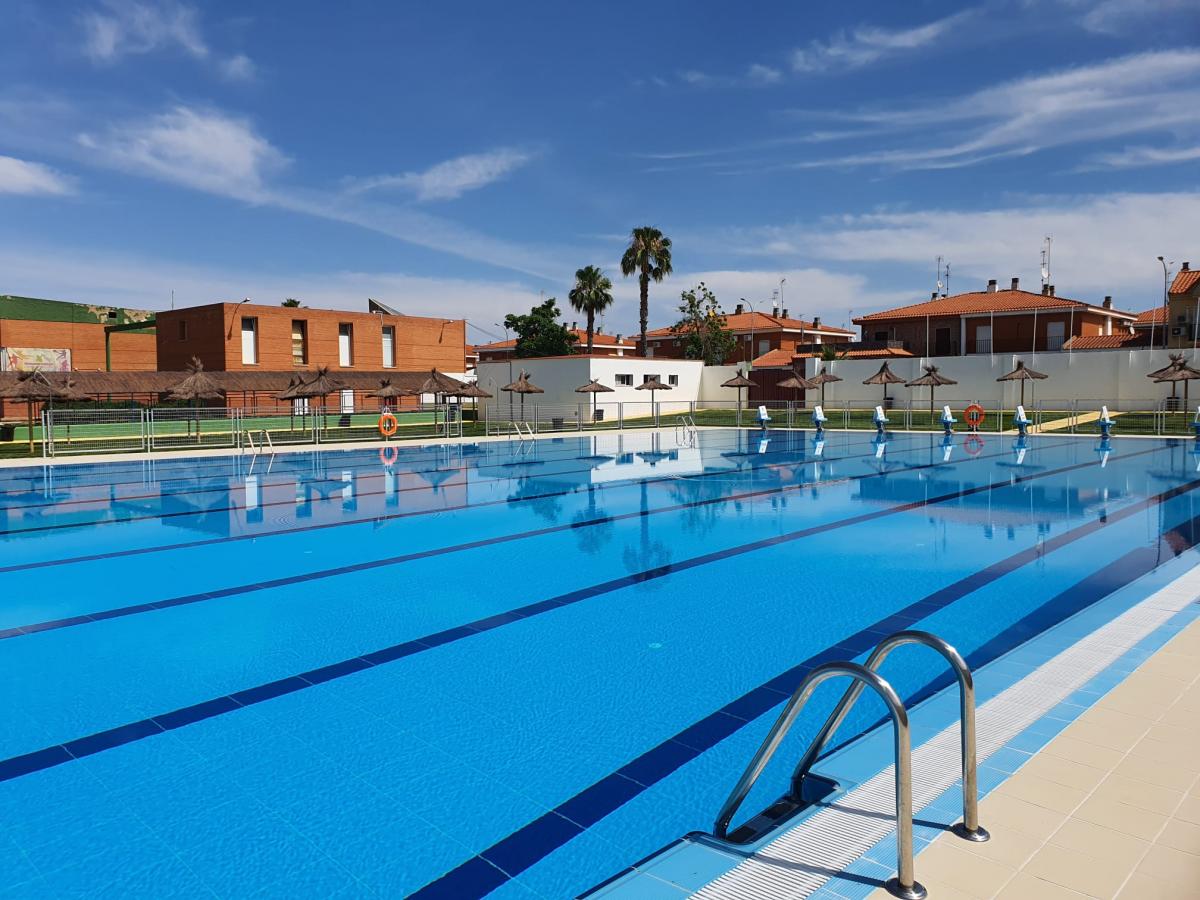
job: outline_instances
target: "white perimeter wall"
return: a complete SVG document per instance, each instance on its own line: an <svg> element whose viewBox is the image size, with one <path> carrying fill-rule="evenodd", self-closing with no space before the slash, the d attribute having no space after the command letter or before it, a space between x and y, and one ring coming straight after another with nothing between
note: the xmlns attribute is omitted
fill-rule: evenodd
<svg viewBox="0 0 1200 900"><path fill-rule="evenodd" d="M1027 383L1025 395L1027 405L1068 399L1106 405L1118 409L1147 409L1171 394L1170 384L1157 384L1145 374L1168 365L1168 350L1122 350L983 355L958 357L890 359L890 370L907 381L922 375L922 364L937 364L941 373L959 383L936 389L936 400L961 406L974 401L990 407L1001 403L1009 409L1018 401L1020 387L1018 382L995 382L997 377L1013 370L1018 359L1024 360L1027 366L1048 376L1046 380ZM882 395L881 386L860 383L877 372L883 360L841 360L827 363L811 359L806 361L806 374L809 378L825 366L845 381L826 384L826 402L878 403ZM909 399L928 401L928 388L909 389L902 385L890 385L888 393L900 403ZM1190 394L1200 402L1200 381L1191 383Z"/></svg>

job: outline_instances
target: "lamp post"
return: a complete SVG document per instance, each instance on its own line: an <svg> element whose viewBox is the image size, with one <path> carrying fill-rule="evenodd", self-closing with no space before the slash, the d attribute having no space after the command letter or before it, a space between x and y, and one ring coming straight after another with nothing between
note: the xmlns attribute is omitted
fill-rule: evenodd
<svg viewBox="0 0 1200 900"><path fill-rule="evenodd" d="M508 360L508 368L509 384L513 383L512 371L513 363L512 361L515 354L515 344L512 348L505 347ZM505 344L509 339L509 330L506 324L494 323L495 326L503 329L505 336ZM509 392L510 404L510 419L511 421L513 409L512 391Z"/></svg>
<svg viewBox="0 0 1200 900"><path fill-rule="evenodd" d="M1163 269L1163 303L1164 317L1163 334L1164 348L1168 347L1167 331L1169 320L1169 274L1168 263L1161 254L1157 258Z"/></svg>
<svg viewBox="0 0 1200 900"><path fill-rule="evenodd" d="M239 301L231 312L229 326L227 332L227 341L232 338L233 325L235 320L237 311L240 306L250 302L250 298L246 297Z"/></svg>
<svg viewBox="0 0 1200 900"><path fill-rule="evenodd" d="M748 366L751 361L751 355L753 351L755 332L756 311L753 304L745 298L743 296L740 301L750 307L752 315L751 320L750 348L746 353L744 361Z"/></svg>

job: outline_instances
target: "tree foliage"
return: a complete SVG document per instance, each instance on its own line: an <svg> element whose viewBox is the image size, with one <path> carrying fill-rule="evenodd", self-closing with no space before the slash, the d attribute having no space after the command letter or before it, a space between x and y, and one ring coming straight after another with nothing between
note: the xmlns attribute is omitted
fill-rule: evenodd
<svg viewBox="0 0 1200 900"><path fill-rule="evenodd" d="M627 277L636 273L639 280L639 320L641 344L640 351L643 358L649 354L646 336L648 325L648 290L650 281L660 282L672 272L672 241L658 229L648 225L632 229L630 242L623 255L621 262L622 274Z"/></svg>
<svg viewBox="0 0 1200 900"><path fill-rule="evenodd" d="M679 337L685 358L703 360L706 365L722 365L735 348L736 338L726 326L727 322L716 296L702 281L695 288L682 292L680 304L678 308L681 318L672 328L672 332Z"/></svg>
<svg viewBox="0 0 1200 900"><path fill-rule="evenodd" d="M576 271L576 283L567 296L573 309L586 315L587 329L586 352L590 354L593 350L594 328L595 316L603 311L613 303L611 280L598 267L589 265Z"/></svg>
<svg viewBox="0 0 1200 900"><path fill-rule="evenodd" d="M301 301L295 298L290 298L290 297L281 302L281 306L289 308L299 308L302 306Z"/></svg>
<svg viewBox="0 0 1200 900"><path fill-rule="evenodd" d="M553 297L534 307L528 315L507 314L503 325L517 335L515 355L522 358L568 355L574 352L573 345L578 338L559 320L560 312Z"/></svg>

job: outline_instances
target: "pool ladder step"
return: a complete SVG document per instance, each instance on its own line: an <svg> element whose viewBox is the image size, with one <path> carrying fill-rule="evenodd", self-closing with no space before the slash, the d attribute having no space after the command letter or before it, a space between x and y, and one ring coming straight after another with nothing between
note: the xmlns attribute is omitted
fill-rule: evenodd
<svg viewBox="0 0 1200 900"><path fill-rule="evenodd" d="M890 893L906 900L918 900L927 896L927 890L915 879L913 860L911 744L907 709L892 686L877 671L891 652L900 646L913 644L927 646L942 655L954 671L959 687L963 804L963 821L952 830L962 838L977 842L989 840L988 832L978 824L974 682L968 665L951 645L929 632L909 630L894 633L880 642L863 665L851 662L828 662L811 670L792 695L718 814L711 836L721 843L741 845L756 841L837 788L835 784L810 772L812 767L865 688L870 687L886 705L893 723L897 833L897 876L886 884ZM795 767L788 793L730 834L730 822L785 738L796 718L819 684L836 677L849 677L852 682Z"/></svg>

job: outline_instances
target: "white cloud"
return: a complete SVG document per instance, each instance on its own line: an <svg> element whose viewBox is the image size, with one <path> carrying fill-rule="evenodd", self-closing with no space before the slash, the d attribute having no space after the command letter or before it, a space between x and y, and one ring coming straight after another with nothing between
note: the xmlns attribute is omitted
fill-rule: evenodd
<svg viewBox="0 0 1200 900"><path fill-rule="evenodd" d="M755 63L749 66L746 77L751 83L763 85L769 85L779 83L782 79L782 73L779 69L769 66Z"/></svg>
<svg viewBox="0 0 1200 900"><path fill-rule="evenodd" d="M257 132L249 121L217 111L178 106L168 112L139 121L113 125L103 134L81 134L78 139L85 148L96 153L108 165L134 174L172 182L201 190L256 202L263 200L264 176L286 165L286 157Z"/></svg>
<svg viewBox="0 0 1200 900"><path fill-rule="evenodd" d="M74 184L72 179L43 164L23 160L7 156L0 156L0 194L63 196L74 193Z"/></svg>
<svg viewBox="0 0 1200 900"><path fill-rule="evenodd" d="M1127 168L1174 164L1200 160L1200 145L1187 147L1170 147L1142 146L1130 147L1118 152L1098 154L1094 156L1084 165L1085 169Z"/></svg>
<svg viewBox="0 0 1200 900"><path fill-rule="evenodd" d="M256 66L250 58L243 54L238 54L222 60L218 65L219 70L224 78L230 81L246 81L253 80L257 71Z"/></svg>
<svg viewBox="0 0 1200 900"><path fill-rule="evenodd" d="M484 153L463 155L437 164L421 172L410 172L398 175L386 175L357 180L350 183L350 193L360 193L382 189L400 189L411 193L420 201L454 199L469 191L478 189L500 180L528 163L533 157L533 153L515 148L500 148Z"/></svg>
<svg viewBox="0 0 1200 900"><path fill-rule="evenodd" d="M1200 103L1200 51L1185 49L1143 53L1061 71L1014 80L951 99L938 98L915 106L892 105L886 109L863 109L838 117L892 133L891 147L886 135L875 142L881 149L838 157L796 162L794 167L809 168L880 165L904 169L930 169L968 166L999 157L1027 155L1052 147L1176 129L1186 132L1200 129L1194 110ZM929 141L929 128L937 126L942 134L958 136L946 142Z"/></svg>
<svg viewBox="0 0 1200 900"><path fill-rule="evenodd" d="M1081 14L1080 23L1085 30L1095 33L1110 35L1124 35L1129 29L1142 27L1150 21L1162 25L1162 15L1174 12L1181 12L1192 15L1196 14L1193 0L1097 0L1065 0L1067 6L1077 9Z"/></svg>
<svg viewBox="0 0 1200 900"><path fill-rule="evenodd" d="M811 73L862 68L894 56L902 55L925 47L947 35L959 24L975 14L968 10L913 28L892 30L876 27L859 27L848 34L840 33L825 41L814 40L806 47L794 51L791 60L793 70L800 73Z"/></svg>

